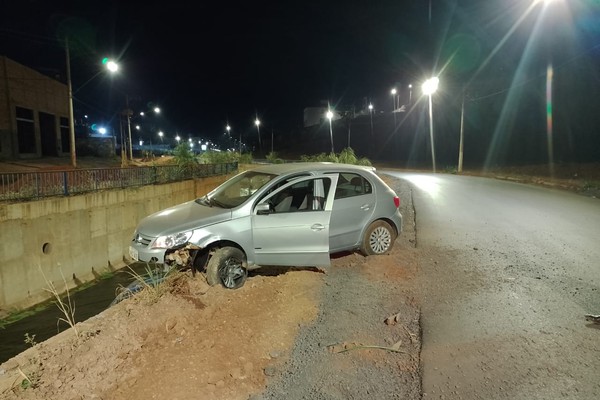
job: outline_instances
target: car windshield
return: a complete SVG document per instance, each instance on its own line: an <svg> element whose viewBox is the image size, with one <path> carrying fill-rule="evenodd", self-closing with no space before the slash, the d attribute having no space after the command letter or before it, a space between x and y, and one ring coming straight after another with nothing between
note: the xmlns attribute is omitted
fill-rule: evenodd
<svg viewBox="0 0 600 400"><path fill-rule="evenodd" d="M258 190L278 175L251 171L247 171L226 181L212 192L205 196L195 201L200 204L224 208L233 208L242 204Z"/></svg>

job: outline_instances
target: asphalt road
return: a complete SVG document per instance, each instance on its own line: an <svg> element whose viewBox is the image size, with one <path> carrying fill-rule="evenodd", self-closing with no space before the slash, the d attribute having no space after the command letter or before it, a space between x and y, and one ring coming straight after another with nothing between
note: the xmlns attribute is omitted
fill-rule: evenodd
<svg viewBox="0 0 600 400"><path fill-rule="evenodd" d="M411 184L416 216L417 247L421 252L421 276L423 344L421 357L424 399L600 399L600 325L593 325L584 319L584 314L600 314L600 200L562 191L484 178L436 174L421 174L380 171L407 180Z"/></svg>

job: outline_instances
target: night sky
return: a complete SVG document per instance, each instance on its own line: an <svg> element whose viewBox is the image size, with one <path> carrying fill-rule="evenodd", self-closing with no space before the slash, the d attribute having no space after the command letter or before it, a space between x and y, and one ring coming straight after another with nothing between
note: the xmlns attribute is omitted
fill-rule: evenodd
<svg viewBox="0 0 600 400"><path fill-rule="evenodd" d="M389 89L397 86L405 103L407 84L414 84L415 103L419 103L421 81L433 74L440 76L441 86L434 100L439 146L455 148L456 142L443 137L447 125L457 126L463 87L468 100L467 128L482 133L469 141L480 148L479 162L490 162L514 153L516 139L502 132L527 132L526 149L532 136L544 141L547 67L552 62L554 77L555 140L570 146L561 157L567 159L600 159L598 103L600 96L600 0L557 0L551 5L537 4L529 14L530 0L439 0L263 2L167 2L0 0L0 54L63 80L65 75L64 34L70 34L72 79L76 97L75 110L111 120L124 108L126 94L134 110L141 110L154 103L162 106L163 130L194 136L215 137L223 133L227 121L234 131L252 132L254 116L258 115L267 129L290 135L302 127L303 108L319 106L328 101L338 109L363 108L366 100L372 101L378 111L390 111L392 102ZM100 61L104 56L117 59L122 69L113 78L101 70ZM417 132L423 119L421 106L410 117ZM529 118L540 109L540 119ZM543 158L545 151L537 152L534 158Z"/></svg>

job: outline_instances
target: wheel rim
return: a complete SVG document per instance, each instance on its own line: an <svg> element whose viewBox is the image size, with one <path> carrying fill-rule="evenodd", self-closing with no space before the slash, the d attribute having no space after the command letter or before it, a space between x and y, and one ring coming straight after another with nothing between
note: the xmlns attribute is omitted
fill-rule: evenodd
<svg viewBox="0 0 600 400"><path fill-rule="evenodd" d="M386 252L389 248L392 240L391 232L383 227L377 227L371 234L369 238L369 243L371 248L373 252L378 253L382 253Z"/></svg>
<svg viewBox="0 0 600 400"><path fill-rule="evenodd" d="M219 270L219 276L224 287L229 288L235 288L241 280L243 280L246 274L245 268L244 268L241 260L234 258L228 258L223 264Z"/></svg>

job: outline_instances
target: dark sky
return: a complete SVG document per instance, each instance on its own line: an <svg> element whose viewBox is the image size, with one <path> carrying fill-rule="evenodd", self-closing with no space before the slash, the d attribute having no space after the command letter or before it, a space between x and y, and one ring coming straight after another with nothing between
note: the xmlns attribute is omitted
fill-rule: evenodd
<svg viewBox="0 0 600 400"><path fill-rule="evenodd" d="M129 96L133 109L143 109L151 102L161 105L166 128L197 136L215 136L223 133L226 120L237 130L252 130L255 113L268 126L288 133L302 125L303 109L329 100L334 107L363 106L365 98L371 99L379 110L386 109L391 103L389 91L392 86L405 87L412 82L416 87L435 70L443 82L435 101L456 104L461 88L468 84L470 98L499 96L499 103L519 110L520 105L510 88L521 88L520 98L543 101L543 88L528 88L526 84L545 74L548 59L553 59L559 87L591 90L592 94L599 93L600 0L555 0L560 4L545 14L540 4L528 15L529 0L479 0L283 1L205 2L0 0L0 54L52 75L65 76L64 49L59 40L67 31L71 37L71 61L76 113L83 110L110 117L124 107L125 95ZM112 77L100 72L101 57L115 57L121 65L120 75ZM506 107L493 115L496 131L501 113L507 114ZM573 108L588 110L589 102ZM438 113L438 123L443 123L443 113ZM574 96L566 93L573 105ZM567 80L585 76L575 82Z"/></svg>
<svg viewBox="0 0 600 400"><path fill-rule="evenodd" d="M167 118L181 130L221 130L227 118L233 126L250 125L256 112L267 123L272 122L288 127L302 124L302 108L320 105L320 101L361 105L363 98L386 92L397 81L408 81L420 74L419 60L427 45L428 2L420 0L407 1L269 2L198 2L164 1L160 2L92 1L62 2L43 0L0 1L0 52L31 67L64 73L64 52L56 40L65 31L72 31L72 71L74 91L96 73L99 60L105 56L117 57L122 68L119 76L112 79L112 85L101 75L88 83L76 95L79 100L100 110L111 110L119 100L116 92L125 92L142 103L154 101L162 105ZM411 57L417 61L416 65L405 62Z"/></svg>

